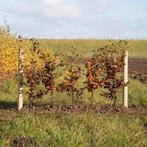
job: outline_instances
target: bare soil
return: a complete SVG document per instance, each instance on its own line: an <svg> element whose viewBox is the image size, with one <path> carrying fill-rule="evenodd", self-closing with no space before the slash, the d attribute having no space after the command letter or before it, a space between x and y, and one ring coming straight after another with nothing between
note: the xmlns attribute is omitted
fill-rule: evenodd
<svg viewBox="0 0 147 147"><path fill-rule="evenodd" d="M147 74L147 59L135 58L130 58L129 61L129 71L130 73L134 72L142 74Z"/></svg>
<svg viewBox="0 0 147 147"><path fill-rule="evenodd" d="M130 74L129 76L134 79L139 80L141 82L145 84L147 84L147 59L140 59L133 58L129 59L129 74Z"/></svg>
<svg viewBox="0 0 147 147"><path fill-rule="evenodd" d="M36 145L35 139L28 137L18 137L16 138L11 138L10 142L11 142L10 146L13 147L27 147L29 145L31 147L35 147Z"/></svg>
<svg viewBox="0 0 147 147"><path fill-rule="evenodd" d="M147 58L129 58L129 73L135 72L138 73L143 74L147 74ZM77 63L78 64L79 63L84 64L90 59L86 58L88 59L84 58L86 59L80 58L82 59L78 59L74 62Z"/></svg>
<svg viewBox="0 0 147 147"><path fill-rule="evenodd" d="M91 105L93 106L86 104L80 105L76 104L70 105L58 105L44 104L40 104L32 106L28 105L25 105L23 108L23 110L27 111L31 111L35 112L44 113L45 111L51 113L67 113L71 114L76 113L90 113L105 114L109 113L112 114L116 114L116 113L120 114L125 113L125 114L138 115L147 115L147 107L135 106L131 106L127 109L121 106L105 105Z"/></svg>

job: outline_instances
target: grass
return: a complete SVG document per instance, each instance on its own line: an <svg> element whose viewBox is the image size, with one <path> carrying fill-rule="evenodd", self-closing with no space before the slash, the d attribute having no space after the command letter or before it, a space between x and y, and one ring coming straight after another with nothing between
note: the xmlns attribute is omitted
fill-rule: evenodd
<svg viewBox="0 0 147 147"><path fill-rule="evenodd" d="M102 47L107 44L108 40L104 40L88 39L84 39L67 40L61 39L63 40L58 40L40 39L39 41L41 45L44 50L50 49L50 48L57 53L63 53L65 55L72 55L71 49L72 50L73 50L72 47L73 45L75 48L75 52L81 55L86 58L92 56L94 50L99 49L101 47ZM147 58L147 40L128 40L129 46L129 57L136 58Z"/></svg>
<svg viewBox="0 0 147 147"><path fill-rule="evenodd" d="M12 140L17 138L17 143L19 144L19 138L30 138L34 140L33 145L37 147L54 146L68 147L89 146L104 146L108 147L119 146L137 146L139 147L147 145L147 142L145 134L147 130L144 126L147 122L147 117L144 117L143 119L132 116L122 115L118 116L110 115L112 116L107 115L87 114L70 115L58 114L44 114L22 113L18 113L20 114L15 114L16 116L12 118L10 122L4 127L1 130L0 138L2 146L6 146L14 144ZM31 143L26 145L27 146L31 146Z"/></svg>
<svg viewBox="0 0 147 147"><path fill-rule="evenodd" d="M130 40L129 43L130 48L129 51L130 57L139 58L147 58L147 41L145 40L138 40L140 41L134 40Z"/></svg>
<svg viewBox="0 0 147 147"><path fill-rule="evenodd" d="M136 146L138 147L147 146L147 115L131 115L123 113L121 114L106 114L84 113L74 114L54 113L50 114L44 111L40 112L29 112L24 110L19 112L12 108L16 105L17 97L16 93L17 89L16 82L15 80L8 80L0 88L0 146L19 146L23 144L24 146L28 146L43 147L47 146L76 147L80 146L82 147L97 146L112 147L116 146L129 147ZM135 80L130 80L129 97L130 101L130 105L134 104L139 106L143 104L143 106L147 106L147 99L146 86L140 82ZM65 93L65 98L57 93L54 97L54 102L64 104L70 104L71 102L69 98ZM95 99L94 103L110 103L109 101L105 101L103 98L99 98L96 91L95 95ZM40 102L48 103L52 101L50 96L45 97ZM121 97L120 95L118 102L121 103ZM88 102L88 100L83 100L83 102ZM136 92L138 89L138 93Z"/></svg>
<svg viewBox="0 0 147 147"><path fill-rule="evenodd" d="M142 83L137 80L132 80L131 78L129 85L129 100L130 100L129 102L134 105L136 105L147 106L147 87L146 85Z"/></svg>
<svg viewBox="0 0 147 147"><path fill-rule="evenodd" d="M0 99L1 103L3 101L15 102L16 101L17 93L17 83L15 79L9 79L11 80L7 80L3 83L4 84L0 86Z"/></svg>

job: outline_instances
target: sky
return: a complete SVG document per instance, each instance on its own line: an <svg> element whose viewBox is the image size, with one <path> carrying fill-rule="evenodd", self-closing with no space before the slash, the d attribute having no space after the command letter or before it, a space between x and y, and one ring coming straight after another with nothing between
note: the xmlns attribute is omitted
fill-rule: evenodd
<svg viewBox="0 0 147 147"><path fill-rule="evenodd" d="M105 39L109 38L130 39L147 39L147 0L0 0L0 26L5 25L5 21L10 27L12 32L20 35L24 37L47 38L55 39L58 38L78 38Z"/></svg>

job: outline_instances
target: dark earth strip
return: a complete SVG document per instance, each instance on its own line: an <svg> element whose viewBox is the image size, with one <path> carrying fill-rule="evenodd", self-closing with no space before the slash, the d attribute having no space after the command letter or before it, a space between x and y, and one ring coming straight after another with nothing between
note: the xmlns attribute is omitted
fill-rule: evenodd
<svg viewBox="0 0 147 147"><path fill-rule="evenodd" d="M147 59L145 58L129 58L129 73L136 72L134 73L147 74ZM80 64L78 63L84 64L90 59L86 58L88 59L80 58L82 59L78 59L74 62L78 64Z"/></svg>
<svg viewBox="0 0 147 147"><path fill-rule="evenodd" d="M31 111L39 113L44 113L46 111L50 113L70 113L68 114L77 113L91 113L104 114L111 113L109 114L115 113L122 114L124 113L134 115L146 115L147 113L147 109L146 107L136 106L131 106L127 109L121 106L105 105L100 106L98 105L91 105L93 106L86 104L80 105L76 104L72 105L60 105L42 104L35 104L34 106L26 105L23 108L23 110L27 111Z"/></svg>
<svg viewBox="0 0 147 147"><path fill-rule="evenodd" d="M134 72L142 74L147 74L147 59L135 58L129 58L129 72L131 72L129 73Z"/></svg>

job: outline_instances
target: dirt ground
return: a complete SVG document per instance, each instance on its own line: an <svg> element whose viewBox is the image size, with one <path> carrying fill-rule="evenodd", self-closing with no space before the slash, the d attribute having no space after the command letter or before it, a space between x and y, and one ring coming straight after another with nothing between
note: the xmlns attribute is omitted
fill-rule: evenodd
<svg viewBox="0 0 147 147"><path fill-rule="evenodd" d="M129 58L129 77L133 78L134 79L138 80L143 83L146 84L147 84L147 59L135 59L131 58L130 60Z"/></svg>
<svg viewBox="0 0 147 147"><path fill-rule="evenodd" d="M141 74L147 74L147 59L132 58L129 58L129 73L135 72Z"/></svg>
<svg viewBox="0 0 147 147"><path fill-rule="evenodd" d="M44 113L46 110L46 112L55 113L59 112L64 113L82 113L86 112L88 113L90 112L103 114L110 113L118 113L120 114L125 112L125 113L133 115L146 115L147 113L147 109L146 107L136 106L130 106L129 109L127 109L121 106L105 105L100 106L96 105L92 105L92 106L87 104L79 105L76 104L72 105L58 105L42 104L35 104L34 106L26 105L23 108L23 110L28 111L30 111Z"/></svg>

